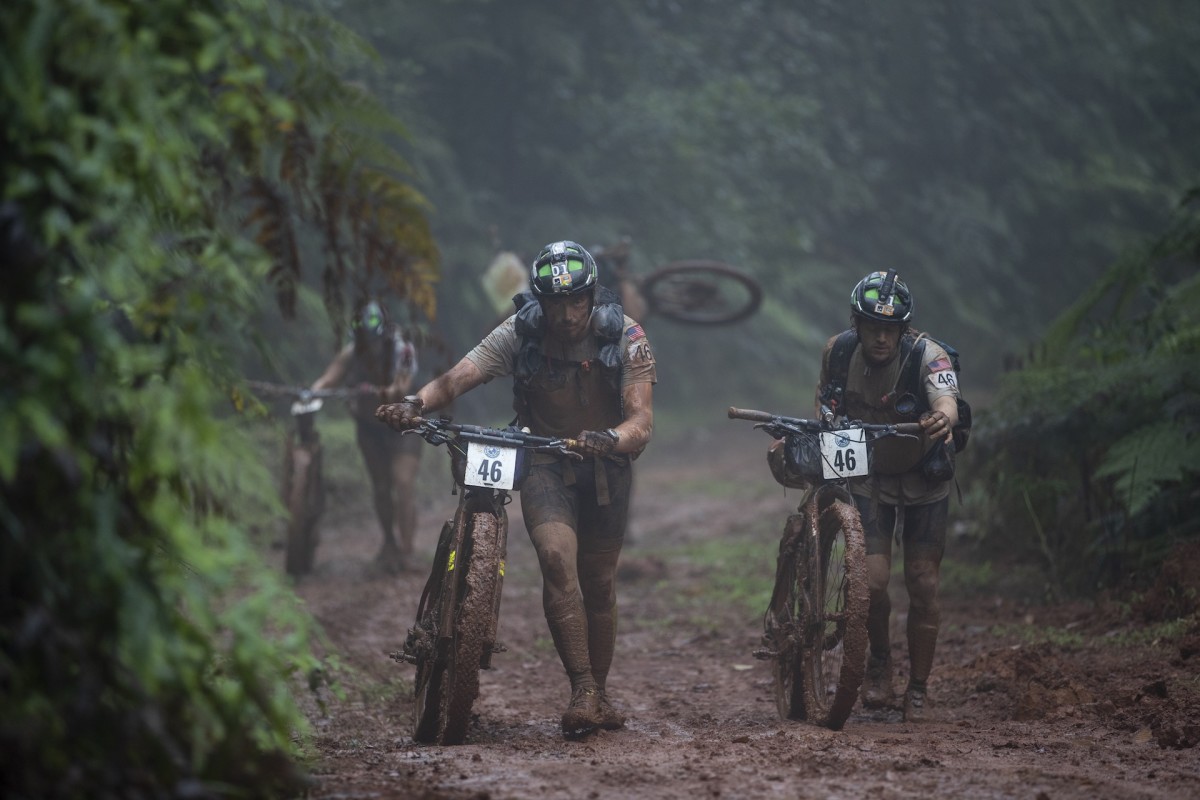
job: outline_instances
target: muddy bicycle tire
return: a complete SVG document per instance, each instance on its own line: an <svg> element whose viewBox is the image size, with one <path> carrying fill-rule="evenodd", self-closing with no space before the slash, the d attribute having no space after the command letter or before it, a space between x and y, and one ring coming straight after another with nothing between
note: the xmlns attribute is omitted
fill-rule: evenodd
<svg viewBox="0 0 1200 800"><path fill-rule="evenodd" d="M714 260L681 260L667 263L645 276L640 283L640 290L648 306L650 314L657 315L685 324L712 325L730 324L744 320L756 312L761 305L763 294L761 285L756 279L733 265Z"/></svg>
<svg viewBox="0 0 1200 800"><path fill-rule="evenodd" d="M294 577L299 577L312 572L319 539L318 521L323 511L324 501L321 446L317 444L311 450L290 442L285 459L284 473L287 477L284 489L284 498L288 511L285 552L285 572Z"/></svg>
<svg viewBox="0 0 1200 800"><path fill-rule="evenodd" d="M776 571L776 579L770 604L764 619L764 644L770 656L776 705L781 719L804 719L803 672L800 667L798 640L796 634L801 609L799 603L806 571L801 568L804 546L804 516L796 514L789 517L780 545Z"/></svg>
<svg viewBox="0 0 1200 800"><path fill-rule="evenodd" d="M440 696L438 743L446 745L459 744L465 740L472 707L479 693L479 672L491 650L496 628L497 595L500 588L500 531L495 515L475 512L470 519L469 553L453 568L461 571L457 607L453 616L453 629L450 635Z"/></svg>
<svg viewBox="0 0 1200 800"><path fill-rule="evenodd" d="M416 667L413 698L413 741L420 743L435 743L440 729L443 679L445 674L445 643L436 637L437 624L435 620L443 618L442 609L444 604L454 602L454 596L445 592L448 561L454 534L453 520L446 520L440 532L431 574L422 598L418 619L409 636L420 631L428 640L418 650L414 659ZM432 598L432 602L425 606L425 597Z"/></svg>
<svg viewBox="0 0 1200 800"><path fill-rule="evenodd" d="M869 603L865 539L859 515L853 504L840 498L823 505L818 513L815 500L807 506L809 530L819 530L818 551L806 559L808 574L805 587L807 614L804 622L799 661L805 716L810 722L835 730L841 730L855 703L864 677L868 642L866 620Z"/></svg>

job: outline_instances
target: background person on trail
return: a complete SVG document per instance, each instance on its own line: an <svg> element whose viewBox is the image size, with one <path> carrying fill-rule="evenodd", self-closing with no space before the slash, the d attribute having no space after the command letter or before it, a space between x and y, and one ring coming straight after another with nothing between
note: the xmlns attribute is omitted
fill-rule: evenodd
<svg viewBox="0 0 1200 800"><path fill-rule="evenodd" d="M397 326L389 324L380 303L370 299L357 310L351 323L352 341L339 352L323 373L311 386L313 390L334 388L340 385L355 386L367 390L350 401L350 410L356 425L356 437L370 480L375 512L381 528L383 541L375 563L386 573L395 574L410 566L416 522L416 506L413 494L422 445L420 437L390 437L379 425L374 413L380 402L392 402L402 397L410 390L417 367L417 354L414 346L404 339Z"/></svg>
<svg viewBox="0 0 1200 800"><path fill-rule="evenodd" d="M598 285L596 262L583 247L567 240L545 246L531 265L529 291L515 298L517 310L449 371L399 403L380 407L377 416L398 431L413 427L421 415L442 408L458 396L494 378L512 374L518 424L541 436L578 439L582 462L548 454L535 454L520 493L522 511L543 575L543 608L555 646L570 681L571 699L562 719L563 732L571 735L599 727L615 730L626 721L606 695L606 681L613 657L617 620L615 573L627 523L632 460L646 447L652 433L652 388L656 380L655 359L642 327L624 313L614 292Z"/></svg>
<svg viewBox="0 0 1200 800"><path fill-rule="evenodd" d="M850 330L829 339L823 353L816 407L828 406L839 416L879 424L919 421L925 433L919 441L897 437L879 441L873 448L871 474L849 484L862 519L866 539L870 604L868 617L870 651L862 695L864 708L888 707L894 700L889 624L891 608L888 591L893 536L903 544L905 583L910 603L907 624L909 679L903 702L905 720L921 720L925 709L926 683L931 670L940 623L939 572L945 546L950 479L953 475L952 428L958 423L958 381L949 356L939 344L909 328L914 306L908 287L892 271L868 274L852 289ZM920 369L907 369L910 358L920 360ZM903 385L910 375L914 385Z"/></svg>

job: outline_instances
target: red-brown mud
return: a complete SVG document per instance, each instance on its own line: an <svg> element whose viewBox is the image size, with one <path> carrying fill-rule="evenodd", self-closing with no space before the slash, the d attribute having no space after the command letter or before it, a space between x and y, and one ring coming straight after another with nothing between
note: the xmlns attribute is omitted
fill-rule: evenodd
<svg viewBox="0 0 1200 800"><path fill-rule="evenodd" d="M449 493L428 500L422 511L417 570L391 579L370 569L379 541L369 514L326 520L315 571L297 589L324 628L341 664L342 697L322 690L323 707L306 698L313 731L313 798L650 798L753 797L1192 798L1200 791L1200 628L1183 622L1152 639L1142 618L1098 602L1044 608L982 590L944 595L943 630L929 692L932 721L906 724L898 711L855 711L839 733L777 718L769 666L750 657L759 642L761 616L712 591L713 564L689 558L685 546L747 530L761 530L765 552L774 554L780 528L800 495L772 484L762 453L767 438L746 429L739 436L675 451L654 447L639 461L632 540L624 552L618 590L621 614L616 661L608 684L615 701L629 716L627 728L565 742L557 726L569 693L542 616L537 565L514 502L500 636L509 649L493 658L494 669L484 672L467 744L458 747L416 746L410 740L411 667L391 660L412 620L438 528L455 503ZM895 579L893 635L897 663L903 664L905 594ZM441 451L427 453L424 469L444 469ZM948 558L960 557L965 545L950 543Z"/></svg>

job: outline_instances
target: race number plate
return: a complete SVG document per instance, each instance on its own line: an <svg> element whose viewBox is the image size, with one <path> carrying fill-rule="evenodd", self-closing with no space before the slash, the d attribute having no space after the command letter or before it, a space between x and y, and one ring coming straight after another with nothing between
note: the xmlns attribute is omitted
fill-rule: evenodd
<svg viewBox="0 0 1200 800"><path fill-rule="evenodd" d="M822 458L823 474L826 479L849 478L868 474L867 446L863 429L858 427L832 432L821 432L820 437L820 447Z"/></svg>
<svg viewBox="0 0 1200 800"><path fill-rule="evenodd" d="M469 441L465 474L466 485L488 488L512 490L517 466L517 448L500 446Z"/></svg>

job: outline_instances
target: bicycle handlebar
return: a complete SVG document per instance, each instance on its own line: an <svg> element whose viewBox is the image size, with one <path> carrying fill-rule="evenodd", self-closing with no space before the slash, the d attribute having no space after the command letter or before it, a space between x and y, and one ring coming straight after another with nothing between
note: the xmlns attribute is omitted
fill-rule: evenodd
<svg viewBox="0 0 1200 800"><path fill-rule="evenodd" d="M285 397L290 397L294 399L333 398L341 398L346 399L364 396L378 396L376 389L365 389L357 387L324 389L313 390L309 388L258 381L247 381L246 385L254 392L268 396Z"/></svg>
<svg viewBox="0 0 1200 800"><path fill-rule="evenodd" d="M778 438L784 433L819 433L823 431L832 431L852 427L861 428L879 438L890 436L899 436L914 437L921 435L922 429L919 423L871 424L855 420L844 420L836 426L832 421L796 418L755 410L730 407L727 416L732 419L741 419L758 423L757 427L761 427Z"/></svg>
<svg viewBox="0 0 1200 800"><path fill-rule="evenodd" d="M418 418L416 427L400 432L404 434L417 434L433 445L446 444L453 440L460 439L464 441L519 448L532 451L557 453L581 460L582 455L573 449L579 445L579 440L568 438L556 438L536 436L520 430L502 429L474 425L453 423L448 420L432 418Z"/></svg>

